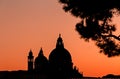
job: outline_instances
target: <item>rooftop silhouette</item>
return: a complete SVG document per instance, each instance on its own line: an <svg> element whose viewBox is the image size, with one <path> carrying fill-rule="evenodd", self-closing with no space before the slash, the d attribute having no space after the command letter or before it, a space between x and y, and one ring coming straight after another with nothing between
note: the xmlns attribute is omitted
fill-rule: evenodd
<svg viewBox="0 0 120 79"><path fill-rule="evenodd" d="M57 37L56 47L51 51L48 60L44 55L44 53L42 47L40 50L37 57L35 58L34 58L32 50L31 49L28 53L28 63L27 61L28 65L28 70L26 71L27 70L11 71L0 71L0 79L81 79L79 78L88 79L94 79L111 78L120 78L120 75L116 75L110 74L103 76L102 78L98 77L99 78L95 77L85 77L84 78L83 73L80 73L76 66L73 66L72 57L69 51L65 48L62 37L61 38L61 34L60 33L58 39Z"/></svg>
<svg viewBox="0 0 120 79"><path fill-rule="evenodd" d="M79 70L75 67L77 66L73 66L72 58L70 52L66 49L65 49L62 37L61 38L61 34L59 34L59 37L57 39L56 46L51 52L48 59L44 56L44 53L42 47L40 50L37 57L35 58L34 59L33 53L31 49L30 50L28 53L28 57L27 55L28 61L28 67L27 71L12 71L10 72L6 71L0 72L0 79L63 79L78 78L82 78L83 76L83 74L79 72Z"/></svg>
<svg viewBox="0 0 120 79"><path fill-rule="evenodd" d="M71 56L68 50L64 48L64 44L60 33L59 36L60 37L58 37L55 49L52 50L49 56L49 59L47 59L44 55L42 48L41 48L39 53L37 57L36 57L34 62L34 58L32 54L33 54L31 50L30 51L28 57L28 71L31 73L36 73L46 78L81 78L82 76L81 72L80 74L79 71L75 68L77 67L73 67L72 57Z"/></svg>

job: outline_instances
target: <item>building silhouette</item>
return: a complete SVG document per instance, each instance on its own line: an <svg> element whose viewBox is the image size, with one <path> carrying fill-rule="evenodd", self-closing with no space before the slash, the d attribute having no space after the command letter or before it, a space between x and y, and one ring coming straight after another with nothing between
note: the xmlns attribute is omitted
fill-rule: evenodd
<svg viewBox="0 0 120 79"><path fill-rule="evenodd" d="M69 51L65 49L64 46L63 40L62 39L60 34L57 40L56 47L56 48L52 50L52 51L49 56L50 68L51 66L50 70L51 68L51 73L53 73L57 76L62 77L67 77L67 78L72 76L73 65L71 56L69 52L67 52Z"/></svg>
<svg viewBox="0 0 120 79"><path fill-rule="evenodd" d="M59 35L59 36L56 43L56 47L51 51L49 56L47 60L46 56L45 58L42 48L40 50L37 57L35 58L34 58L32 50L30 50L27 57L28 59L27 64L28 62L28 66L27 70L10 71L0 71L0 79L77 79L83 77L83 76L78 70L75 65L75 67L73 67L73 65L72 58L68 50L66 49L65 49L63 41L61 37L61 35Z"/></svg>
<svg viewBox="0 0 120 79"><path fill-rule="evenodd" d="M28 62L28 66L27 70L10 71L0 71L0 79L99 79L108 78L117 79L115 78L119 79L120 77L120 75L116 75L110 74L103 76L102 78L98 77L86 77L84 76L83 78L83 73L80 73L76 66L73 66L72 58L69 51L66 49L65 49L63 41L61 37L61 35L59 35L59 36L56 43L56 47L51 51L49 56L47 60L46 56L45 58L42 48L40 50L37 57L34 59L33 53L32 50L30 50L27 57L28 59L27 64Z"/></svg>
<svg viewBox="0 0 120 79"><path fill-rule="evenodd" d="M33 70L33 61L34 57L32 51L30 50L28 58L28 71L32 72Z"/></svg>
<svg viewBox="0 0 120 79"><path fill-rule="evenodd" d="M71 56L68 50L64 48L64 44L60 34L59 33L59 37L58 37L55 49L52 50L49 56L49 59L48 59L44 56L42 48L41 48L39 53L37 57L36 57L34 61L33 60L34 57L32 51L30 50L28 57L28 72L29 72L41 75L42 76L45 78L73 78L82 77L82 76L81 72L80 74L76 67L73 67L73 64Z"/></svg>
<svg viewBox="0 0 120 79"><path fill-rule="evenodd" d="M36 73L42 73L46 74L48 69L48 65L49 65L47 58L44 56L42 48L41 49L38 55L35 60L34 67L36 68L34 68Z"/></svg>

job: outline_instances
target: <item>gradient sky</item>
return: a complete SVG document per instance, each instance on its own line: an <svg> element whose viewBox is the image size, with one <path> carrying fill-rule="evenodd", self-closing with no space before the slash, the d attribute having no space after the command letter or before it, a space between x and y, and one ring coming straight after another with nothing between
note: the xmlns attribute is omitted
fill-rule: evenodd
<svg viewBox="0 0 120 79"><path fill-rule="evenodd" d="M99 54L99 49L95 46L94 42L86 42L82 39L80 39L80 37L76 31L75 30L75 24L80 21L80 20L81 19L73 17L70 13L65 13L62 9L62 5L58 3L58 0L0 0L0 69L1 71L6 70L27 70L27 58L29 50L32 49L33 52L35 57L37 56L41 47L43 48L44 54L47 58L52 50L55 48L57 38L58 38L59 33L61 33L64 42L65 48L69 50L69 51L72 56L72 58L74 65L78 67L79 71L84 73L82 74L85 76L101 76L105 75L109 73L116 74L120 74L120 57L116 57L110 58L100 53ZM116 17L115 22L119 25L118 23L120 19Z"/></svg>

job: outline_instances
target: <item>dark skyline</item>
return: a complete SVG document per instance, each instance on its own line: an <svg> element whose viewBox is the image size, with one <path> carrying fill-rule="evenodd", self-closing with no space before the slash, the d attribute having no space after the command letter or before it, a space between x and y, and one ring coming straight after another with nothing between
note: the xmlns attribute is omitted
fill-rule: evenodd
<svg viewBox="0 0 120 79"><path fill-rule="evenodd" d="M120 62L120 57L107 58L107 57L102 54L97 53L99 52L99 51L97 47L95 46L93 42L87 43L80 39L78 33L73 29L75 29L75 25L79 20L80 19L74 17L69 14L65 13L62 9L62 5L58 3L58 0L51 0L53 1L47 0L34 0L36 1L30 0L1 0L0 3L0 38L1 36L0 43L0 63L1 61L0 67L0 71L9 70L9 71L20 70L27 70L27 60L26 56L27 56L30 49L33 51L35 57L37 57L39 51L41 47L42 47L44 51L44 55L48 58L49 55L52 49L55 47L56 39L57 38L59 33L61 33L64 41L66 49L68 49L72 56L73 63L82 71L85 76L102 76L109 73L115 74L119 74L120 72L120 67L119 60ZM115 21L119 27L119 16ZM119 35L119 31L115 33ZM92 71L95 70L94 72Z"/></svg>
<svg viewBox="0 0 120 79"><path fill-rule="evenodd" d="M72 57L70 53L64 46L64 42L61 36L61 34L59 34L59 37L57 39L55 48L53 48L53 49L50 53L48 60L45 55L44 57L44 53L42 47L40 50L37 57L35 58L34 58L32 50L29 51L28 56L28 70L26 70L30 73L35 74L39 74L39 76L42 76L46 78L60 78L58 79L65 78L65 79L68 78L66 79L73 78L82 78L83 76L83 75L77 68L72 61Z"/></svg>

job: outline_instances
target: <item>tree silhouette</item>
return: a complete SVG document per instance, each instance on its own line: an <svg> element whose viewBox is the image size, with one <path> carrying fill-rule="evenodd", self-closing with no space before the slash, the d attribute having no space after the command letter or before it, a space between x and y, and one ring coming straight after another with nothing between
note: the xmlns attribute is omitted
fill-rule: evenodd
<svg viewBox="0 0 120 79"><path fill-rule="evenodd" d="M80 22L76 24L76 30L80 35L81 38L85 39L85 41L89 41L90 40L94 41L96 45L100 48L100 52L103 53L109 57L117 56L120 55L120 46L118 42L119 40L120 42L120 37L112 33L116 31L116 26L111 22L113 22L112 19L114 16L115 15L119 15L120 13L120 4L119 0L59 0L59 2L63 4L63 8L65 12L69 12L74 16L80 18L81 20Z"/></svg>

